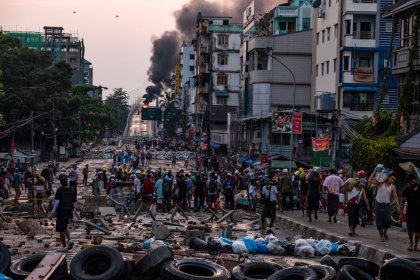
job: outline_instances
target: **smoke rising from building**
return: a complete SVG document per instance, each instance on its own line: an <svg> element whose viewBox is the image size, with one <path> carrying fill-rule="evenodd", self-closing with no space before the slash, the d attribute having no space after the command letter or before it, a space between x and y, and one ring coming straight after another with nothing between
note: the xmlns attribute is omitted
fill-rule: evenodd
<svg viewBox="0 0 420 280"><path fill-rule="evenodd" d="M151 64L147 72L149 81L154 84L146 88L146 94L144 95L145 103L150 103L153 99L157 98L164 89L170 87L171 75L179 61L179 54L182 41L190 42L193 38L195 33L197 22L197 15L200 11L203 16L221 16L232 17L234 23L242 23L242 16L244 9L252 2L249 0L221 0L217 1L203 0L191 0L185 4L178 10L174 12L177 31L165 31L161 37L156 38L152 38L152 55L150 59ZM257 13L267 11L271 9L282 1L276 0L255 0L255 5Z"/></svg>

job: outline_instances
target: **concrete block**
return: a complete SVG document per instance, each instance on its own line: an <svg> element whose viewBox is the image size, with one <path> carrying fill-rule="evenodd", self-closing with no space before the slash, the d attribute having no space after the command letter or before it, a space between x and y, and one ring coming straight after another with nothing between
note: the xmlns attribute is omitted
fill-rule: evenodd
<svg viewBox="0 0 420 280"><path fill-rule="evenodd" d="M159 225L154 231L153 229L153 234L155 238L155 239L159 240L163 240L167 239L170 234L170 231L167 226L163 225Z"/></svg>

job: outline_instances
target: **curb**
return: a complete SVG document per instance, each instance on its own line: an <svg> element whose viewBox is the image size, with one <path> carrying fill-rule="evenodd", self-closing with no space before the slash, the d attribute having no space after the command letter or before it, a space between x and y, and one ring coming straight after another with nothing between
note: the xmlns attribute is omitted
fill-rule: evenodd
<svg viewBox="0 0 420 280"><path fill-rule="evenodd" d="M305 224L301 224L297 221L295 221L290 218L282 216L277 216L277 223L282 227L286 229L290 229L307 238L311 237L319 240L324 239L329 240L332 242L338 242L347 243L356 247L356 256L372 261L380 265L382 265L386 259L397 257L409 257L406 255L402 255L391 250L387 250L381 249L374 245L370 244L365 244L360 241L354 240L350 240L343 236L338 235L334 233L326 231L313 227L309 226Z"/></svg>

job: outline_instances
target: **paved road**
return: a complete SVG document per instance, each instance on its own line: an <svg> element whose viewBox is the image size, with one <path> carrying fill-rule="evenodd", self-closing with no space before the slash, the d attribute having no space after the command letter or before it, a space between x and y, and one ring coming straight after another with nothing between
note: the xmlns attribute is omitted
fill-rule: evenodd
<svg viewBox="0 0 420 280"><path fill-rule="evenodd" d="M128 136L144 136L148 135L150 136L154 136L155 132L154 125L155 127L155 122L153 121L142 121L141 119L141 115L136 113L134 113L131 119L131 122L130 127L128 132Z"/></svg>

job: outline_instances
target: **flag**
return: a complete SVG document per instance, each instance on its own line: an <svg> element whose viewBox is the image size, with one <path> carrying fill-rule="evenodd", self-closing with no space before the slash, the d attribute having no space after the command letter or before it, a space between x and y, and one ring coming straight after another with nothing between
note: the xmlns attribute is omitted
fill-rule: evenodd
<svg viewBox="0 0 420 280"><path fill-rule="evenodd" d="M312 147L313 151L321 151L328 150L330 146L330 137L319 137L321 138L312 137Z"/></svg>

